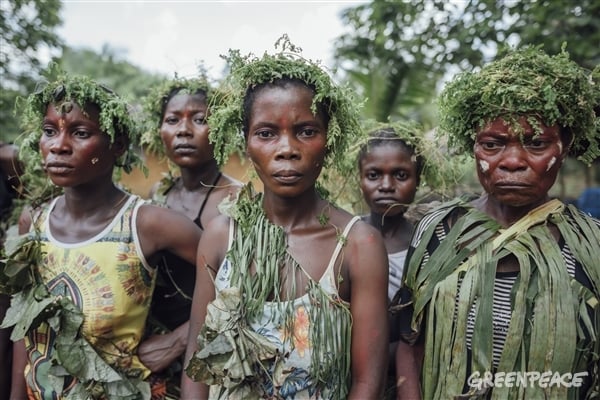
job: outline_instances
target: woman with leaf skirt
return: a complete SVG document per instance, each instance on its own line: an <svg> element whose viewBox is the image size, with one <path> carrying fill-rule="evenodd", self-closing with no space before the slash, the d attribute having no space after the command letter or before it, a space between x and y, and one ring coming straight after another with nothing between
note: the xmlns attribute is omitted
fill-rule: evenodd
<svg viewBox="0 0 600 400"><path fill-rule="evenodd" d="M598 83L592 74L571 61L566 51L551 57L535 47L512 51L478 71L460 74L445 87L440 98L440 129L449 135L451 145L474 155L478 178L484 193L471 202L458 199L444 204L424 217L415 230L408 253L401 301L401 335L409 344L399 345L397 353L398 379L405 382L399 389L398 398L446 399L451 398L488 399L592 399L600 394L600 306L600 271L597 260L600 243L600 222L572 207L551 199L549 194L565 158L570 154L589 164L599 156L599 119L594 110L600 100Z"/></svg>
<svg viewBox="0 0 600 400"><path fill-rule="evenodd" d="M349 93L335 84L319 65L300 57L299 51L284 36L282 52L257 58L229 51L230 74L225 83L226 101L209 118L216 153L243 147L265 189L262 194L256 194L247 185L222 216L215 218L204 233L197 253L198 276L194 296L186 358L190 360L182 384L182 398L190 399L216 398L221 399L301 398L376 399L382 392L385 373L388 328L387 319L387 259L381 238L376 230L322 198L315 187L322 168L334 166L358 131L357 111Z"/></svg>
<svg viewBox="0 0 600 400"><path fill-rule="evenodd" d="M9 250L2 280L14 295L2 326L13 326L12 340L16 340L12 391L11 398L52 399L70 398L135 399L164 398L164 383L153 379L148 368L140 360L137 353L144 329L155 282L156 264L165 251L172 252L193 264L200 235L200 229L185 216L170 210L154 206L118 187L113 176L116 168L129 171L136 158L132 148L139 139L138 130L130 114L128 105L112 91L86 77L61 75L28 97L22 105L24 134L20 149L29 175L41 164L51 182L62 189L62 194L40 205L31 197L31 230Z"/></svg>

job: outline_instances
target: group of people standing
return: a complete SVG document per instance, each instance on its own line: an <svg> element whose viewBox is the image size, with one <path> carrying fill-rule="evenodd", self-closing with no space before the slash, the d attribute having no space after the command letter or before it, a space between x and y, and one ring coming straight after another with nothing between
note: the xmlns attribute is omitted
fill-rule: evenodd
<svg viewBox="0 0 600 400"><path fill-rule="evenodd" d="M472 154L483 194L475 199L456 199L437 205L417 220L408 215L418 190L426 184L435 191L436 175L445 167L427 156L422 130L412 122L372 124L365 135L355 97L344 87L335 83L321 66L303 58L287 41L280 52L259 57L228 53L229 73L217 89L202 78L174 79L153 90L144 103L144 130L134 119L127 104L117 94L86 77L62 76L25 100L23 112L26 141L21 148L24 161L42 168L61 193L47 202L31 202L20 220L21 240L11 245L2 267L2 288L13 297L1 327L12 329L13 349L11 399L204 399L397 399L510 398L590 399L600 394L600 270L597 262L600 245L600 222L548 195L566 156L573 154L589 164L600 155L600 88L589 73L570 61L566 52L552 57L535 48L516 50L478 71L459 74L440 95L440 131L449 137L448 159L462 152ZM154 187L147 201L120 188L114 172L129 169L136 162L135 145L168 157L172 172ZM320 190L320 173L346 164L349 154L354 157L360 190L371 213L360 218L339 207ZM260 193L221 172L221 167L233 151L243 151L262 186ZM576 384L498 384L497 375L549 372L583 378ZM475 384L472 376L486 376Z"/></svg>

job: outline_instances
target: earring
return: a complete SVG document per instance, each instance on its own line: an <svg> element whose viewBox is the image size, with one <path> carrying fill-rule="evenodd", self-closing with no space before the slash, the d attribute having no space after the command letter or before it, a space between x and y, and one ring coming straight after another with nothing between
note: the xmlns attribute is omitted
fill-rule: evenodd
<svg viewBox="0 0 600 400"><path fill-rule="evenodd" d="M92 158L91 161L92 165L94 165L100 160L96 157Z"/></svg>

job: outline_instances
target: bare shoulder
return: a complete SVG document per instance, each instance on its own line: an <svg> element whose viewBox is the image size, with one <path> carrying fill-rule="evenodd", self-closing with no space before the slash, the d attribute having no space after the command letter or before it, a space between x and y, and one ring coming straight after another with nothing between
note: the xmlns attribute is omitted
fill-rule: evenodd
<svg viewBox="0 0 600 400"><path fill-rule="evenodd" d="M180 238L184 235L197 234L198 240L200 236L199 228L188 218L184 214L177 211L155 205L148 203L144 203L139 209L136 220L136 226L138 231L141 235L148 236L168 235L172 239Z"/></svg>
<svg viewBox="0 0 600 400"><path fill-rule="evenodd" d="M198 248L197 260L197 264L209 266L215 271L219 268L228 251L230 238L231 220L228 216L223 215L219 215L210 221L202 235Z"/></svg>
<svg viewBox="0 0 600 400"><path fill-rule="evenodd" d="M137 219L138 229L145 228L145 227L152 228L158 227L166 222L175 222L184 219L188 220L188 218L183 214L165 207L161 207L150 203L146 203L141 205L137 214Z"/></svg>
<svg viewBox="0 0 600 400"><path fill-rule="evenodd" d="M231 218L225 215L220 214L211 220L206 227L203 236L223 238L223 237L228 238L231 225Z"/></svg>
<svg viewBox="0 0 600 400"><path fill-rule="evenodd" d="M362 246L369 243L373 244L380 242L383 246L383 241L380 232L369 224L359 217L353 224L346 237L346 244L349 246ZM341 234L342 232L355 217L351 214L341 209L336 209L331 212L331 222L337 227Z"/></svg>

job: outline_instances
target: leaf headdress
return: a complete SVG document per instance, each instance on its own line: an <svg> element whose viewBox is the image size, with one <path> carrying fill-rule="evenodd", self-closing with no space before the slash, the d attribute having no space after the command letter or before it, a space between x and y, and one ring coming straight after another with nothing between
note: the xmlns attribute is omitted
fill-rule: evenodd
<svg viewBox="0 0 600 400"><path fill-rule="evenodd" d="M177 77L163 81L161 84L152 89L148 95L143 99L143 106L145 117L144 133L142 135L141 142L148 151L162 158L166 157L163 144L160 135L160 129L166 106L170 99L177 94L188 94L192 95L200 92L206 95L207 104L213 103L212 99L214 91L206 76L203 75L197 78L183 78Z"/></svg>
<svg viewBox="0 0 600 400"><path fill-rule="evenodd" d="M42 123L49 104L55 104L59 107L68 107L71 102L84 106L88 104L95 104L99 109L99 121L100 129L109 136L112 143L118 135L125 135L129 141L129 147L116 166L128 173L140 161L134 149L139 143L139 131L128 103L110 89L86 76L69 75L60 71L57 79L51 82L42 83L41 88L24 99L18 99L17 108L22 115L21 119L22 133L19 139L20 152L19 156L25 165L25 172L23 176L23 182L33 198L45 196L31 182L37 182L42 174L41 168L42 162L39 150L39 144L42 133Z"/></svg>
<svg viewBox="0 0 600 400"><path fill-rule="evenodd" d="M347 87L335 84L331 78L319 63L301 57L301 49L291 43L285 34L275 44L275 48L281 47L280 51L272 55L265 53L260 59L251 54L242 56L238 50L230 50L228 56L224 56L231 71L223 83L223 97L219 107L209 116L210 139L214 146L216 159L221 165L225 163L230 153L244 151L244 141L242 130L244 119L244 100L247 90L261 84L284 78L301 80L314 88L312 111L316 113L317 107L325 105L329 120L327 135L328 154L325 166L336 166L343 163L344 152L360 131L358 105L353 94Z"/></svg>
<svg viewBox="0 0 600 400"><path fill-rule="evenodd" d="M538 48L529 47L513 51L503 58L488 64L479 71L462 73L446 86L440 95L439 103L440 113L440 129L450 134L450 144L466 152L472 152L476 132L487 123L501 116L519 132L516 121L521 116L540 120L547 126L558 125L569 130L573 136L571 153L580 160L589 164L600 155L600 117L594 113L600 102L600 89L598 81L591 74L569 59L568 53L564 50L556 56L548 55ZM536 124L532 124L534 129L540 129Z"/></svg>

